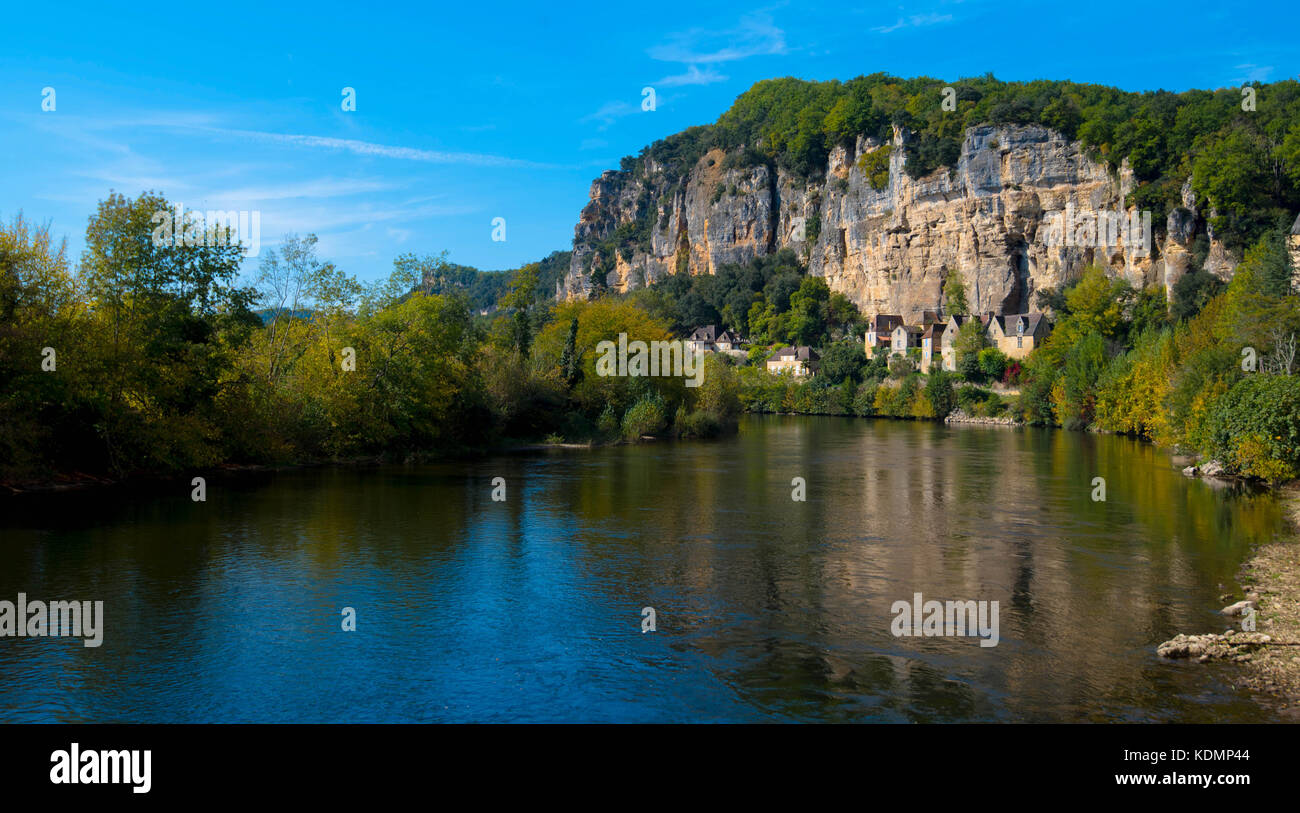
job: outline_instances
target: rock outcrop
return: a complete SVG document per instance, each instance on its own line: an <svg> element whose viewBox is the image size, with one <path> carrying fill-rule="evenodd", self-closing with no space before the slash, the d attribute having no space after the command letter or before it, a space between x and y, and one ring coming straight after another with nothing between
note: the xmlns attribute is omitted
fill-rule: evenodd
<svg viewBox="0 0 1300 813"><path fill-rule="evenodd" d="M807 261L810 273L824 277L832 291L843 292L866 313L899 313L911 321L943 304L943 285L950 268L963 273L971 309L1006 313L1032 310L1035 290L1065 285L1091 263L1099 263L1137 286L1160 284L1170 288L1190 267L1193 240L1206 229L1189 184L1183 188L1183 204L1144 234L1140 213L1122 207L1135 182L1125 166L1115 173L1089 157L1082 146L1043 126L982 125L967 129L957 164L913 180L905 170L907 133L897 128L889 145L863 138L831 152L824 176L810 181L764 165L749 166L717 149L706 154L680 179L648 159L637 170L605 172L596 182L576 228L570 271L556 286L559 299L591 296L595 281L617 291L644 286L673 273L715 273L717 268L790 247ZM1235 262L1211 233L1205 269L1230 278ZM621 227L623 236L637 231L636 241L611 249ZM866 157L887 148L888 181L879 170L887 162Z"/></svg>

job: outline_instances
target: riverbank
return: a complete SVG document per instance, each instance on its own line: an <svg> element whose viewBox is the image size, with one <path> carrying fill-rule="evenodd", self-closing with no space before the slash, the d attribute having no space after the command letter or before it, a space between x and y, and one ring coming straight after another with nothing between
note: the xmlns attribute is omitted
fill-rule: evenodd
<svg viewBox="0 0 1300 813"><path fill-rule="evenodd" d="M1290 532L1258 548L1242 566L1238 578L1242 591L1221 596L1226 629L1222 633L1182 634L1157 646L1159 656L1174 659L1190 659L1202 663L1222 661L1240 665L1242 670L1233 680L1234 685L1266 696L1276 702L1292 716L1300 717L1300 483L1293 483L1277 490Z"/></svg>
<svg viewBox="0 0 1300 813"><path fill-rule="evenodd" d="M583 442L509 441L482 447L412 453L404 455L373 455L267 464L243 463L226 463L187 472L159 473L138 473L117 477L81 472L58 472L42 478L14 479L0 479L0 499L28 495L44 495L109 488L152 489L176 485L188 487L193 476L211 479L253 474L268 474L314 468L375 466L396 463L423 463L459 459L476 459L497 455L562 450L591 450L614 446L682 439L697 440L710 438L693 436L679 437L666 435L646 435L634 440L623 438L593 438ZM735 425L721 430L720 435L735 434Z"/></svg>
<svg viewBox="0 0 1300 813"><path fill-rule="evenodd" d="M1242 580L1246 592L1257 595L1258 631L1269 635L1275 645L1264 646L1248 660L1243 685L1279 698L1288 707L1300 715L1300 646L1276 645L1283 642L1300 642L1300 484L1292 483L1279 491L1292 531L1289 538L1277 539L1259 549L1243 567Z"/></svg>

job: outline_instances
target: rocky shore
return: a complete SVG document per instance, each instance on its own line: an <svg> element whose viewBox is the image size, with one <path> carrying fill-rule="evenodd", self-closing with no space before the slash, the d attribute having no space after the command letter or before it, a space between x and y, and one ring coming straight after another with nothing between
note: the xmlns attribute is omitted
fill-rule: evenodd
<svg viewBox="0 0 1300 813"><path fill-rule="evenodd" d="M1198 635L1180 635L1157 646L1157 653L1163 657L1195 659L1199 662L1226 661L1241 664L1243 669L1235 682L1240 686L1273 698L1285 709L1300 713L1300 541L1295 532L1300 526L1300 483L1282 489L1281 496L1294 533L1261 546L1241 569L1244 598L1221 609L1225 617L1247 621L1253 614L1255 631L1229 629L1224 632ZM1224 595L1225 602L1234 596Z"/></svg>
<svg viewBox="0 0 1300 813"><path fill-rule="evenodd" d="M967 423L1010 426L1022 426L1022 422L1014 418L1008 417L990 417L972 416L960 409L955 409L944 419L944 423Z"/></svg>

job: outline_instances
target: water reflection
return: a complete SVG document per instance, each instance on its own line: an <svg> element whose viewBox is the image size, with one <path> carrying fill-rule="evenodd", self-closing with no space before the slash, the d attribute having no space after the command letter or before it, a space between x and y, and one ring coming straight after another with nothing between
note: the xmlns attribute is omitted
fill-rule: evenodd
<svg viewBox="0 0 1300 813"><path fill-rule="evenodd" d="M1218 491L1178 474L1159 451L1127 439L1050 431L841 419L746 418L739 436L722 440L520 455L426 466L326 469L234 477L209 483L207 503L191 503L187 486L171 494L84 494L6 503L0 526L0 595L106 601L105 645L89 650L68 639L0 639L0 720L190 721L581 720L883 720L1266 720L1273 713L1227 687L1232 668L1160 663L1153 646L1178 632L1221 629L1216 610L1249 547L1282 531L1280 510L1270 495ZM1000 601L1000 644L982 649L975 638L894 638L890 604L918 592L928 599ZM658 633L639 632L643 606L657 608ZM358 631L340 631L340 610L356 607ZM507 478L508 501L491 501L491 479ZM791 501L791 478L806 478L807 501ZM1106 502L1091 500L1093 477L1106 478Z"/></svg>

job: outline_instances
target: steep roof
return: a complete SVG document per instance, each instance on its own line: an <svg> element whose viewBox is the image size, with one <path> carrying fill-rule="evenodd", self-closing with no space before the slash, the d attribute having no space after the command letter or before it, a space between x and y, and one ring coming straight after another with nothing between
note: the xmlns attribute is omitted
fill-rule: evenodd
<svg viewBox="0 0 1300 813"><path fill-rule="evenodd" d="M869 322L870 326L878 333L888 333L903 322L902 316L895 314L875 314Z"/></svg>
<svg viewBox="0 0 1300 813"><path fill-rule="evenodd" d="M1025 313L1021 314L1003 314L995 317L1004 333L1008 335L1017 335L1016 325L1019 318L1025 321L1024 331L1026 335L1034 333L1043 317L1042 313Z"/></svg>
<svg viewBox="0 0 1300 813"><path fill-rule="evenodd" d="M804 361L814 361L819 359L820 357L816 350L808 346L791 347L787 346L776 351L771 358L788 359L792 359Z"/></svg>

